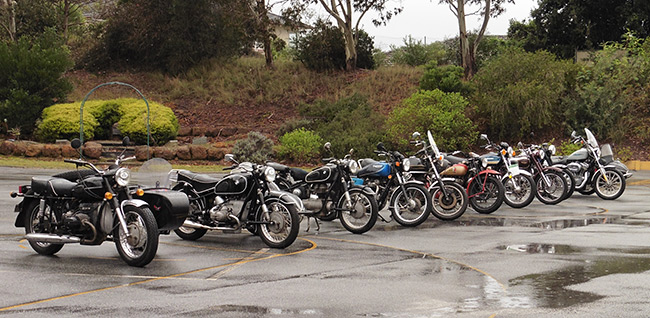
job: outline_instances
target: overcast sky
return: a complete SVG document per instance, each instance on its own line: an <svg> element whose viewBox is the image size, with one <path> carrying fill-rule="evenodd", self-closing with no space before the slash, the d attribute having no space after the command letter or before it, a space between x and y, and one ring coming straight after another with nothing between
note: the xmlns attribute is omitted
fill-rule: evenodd
<svg viewBox="0 0 650 318"><path fill-rule="evenodd" d="M364 17L360 27L374 37L375 47L387 50L391 45L402 46L404 37L410 35L415 39L429 43L457 36L459 31L456 18L446 5L439 4L437 0L402 0L403 12L391 19L386 26L375 27L372 23L372 16ZM486 33L493 35L506 35L511 18L520 21L530 17L530 11L537 6L537 0L516 0L516 4L504 4L506 11L498 17L490 19ZM477 30L480 26L479 16L469 16L466 20L469 30ZM315 9L316 15L326 16L325 11L321 8Z"/></svg>

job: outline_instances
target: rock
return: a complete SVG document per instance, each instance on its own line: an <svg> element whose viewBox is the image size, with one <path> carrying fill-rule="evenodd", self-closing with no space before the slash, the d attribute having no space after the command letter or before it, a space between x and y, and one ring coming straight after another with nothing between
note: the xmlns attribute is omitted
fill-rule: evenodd
<svg viewBox="0 0 650 318"><path fill-rule="evenodd" d="M71 146L68 144L61 146L61 153L64 158L78 158L79 156L79 152Z"/></svg>
<svg viewBox="0 0 650 318"><path fill-rule="evenodd" d="M177 148L176 154L179 160L191 160L192 158L189 146L181 146Z"/></svg>
<svg viewBox="0 0 650 318"><path fill-rule="evenodd" d="M43 147L43 145L39 144L30 144L26 147L25 156L30 157L36 157L40 155L42 151Z"/></svg>
<svg viewBox="0 0 650 318"><path fill-rule="evenodd" d="M192 160L206 160L208 155L208 152L206 147L202 146L198 146L192 145L190 148L191 156Z"/></svg>
<svg viewBox="0 0 650 318"><path fill-rule="evenodd" d="M27 148L27 146L23 143L14 143L15 147L13 153L14 156L21 156L25 155Z"/></svg>
<svg viewBox="0 0 650 318"><path fill-rule="evenodd" d="M226 152L225 152L224 148L213 148L211 147L207 149L207 159L209 160L213 160L218 161L223 159L225 155Z"/></svg>
<svg viewBox="0 0 650 318"><path fill-rule="evenodd" d="M181 136L192 136L192 127L180 127L178 131L178 135Z"/></svg>
<svg viewBox="0 0 650 318"><path fill-rule="evenodd" d="M11 155L15 151L16 145L14 142L9 141L5 140L0 145L0 154L5 155Z"/></svg>
<svg viewBox="0 0 650 318"><path fill-rule="evenodd" d="M172 160L175 158L176 154L174 150L175 149L164 147L155 147L154 150L154 157L162 158L166 160Z"/></svg>
<svg viewBox="0 0 650 318"><path fill-rule="evenodd" d="M96 142L86 142L83 148L83 152L84 156L85 156L92 159L98 159L101 157L102 151L102 145Z"/></svg>
<svg viewBox="0 0 650 318"><path fill-rule="evenodd" d="M58 158L62 156L62 149L61 145L53 144L46 144L42 149L42 155L46 157L54 158Z"/></svg>
<svg viewBox="0 0 650 318"><path fill-rule="evenodd" d="M208 127L206 131L206 136L215 137L219 136L219 134L221 130L221 128L217 127Z"/></svg>
<svg viewBox="0 0 650 318"><path fill-rule="evenodd" d="M229 137L234 135L238 132L238 128L236 127L225 127L221 129L220 137Z"/></svg>
<svg viewBox="0 0 650 318"><path fill-rule="evenodd" d="M146 146L136 146L135 148L135 152L136 160L141 161L145 161L148 159L147 156L151 157L153 154L153 148L149 149L149 153L148 151L148 147Z"/></svg>
<svg viewBox="0 0 650 318"><path fill-rule="evenodd" d="M203 136L199 137L194 137L192 140L192 144L195 145L204 145L208 143L208 141L207 137Z"/></svg>
<svg viewBox="0 0 650 318"><path fill-rule="evenodd" d="M192 135L195 136L204 136L206 133L207 129L204 127L193 127L192 130Z"/></svg>

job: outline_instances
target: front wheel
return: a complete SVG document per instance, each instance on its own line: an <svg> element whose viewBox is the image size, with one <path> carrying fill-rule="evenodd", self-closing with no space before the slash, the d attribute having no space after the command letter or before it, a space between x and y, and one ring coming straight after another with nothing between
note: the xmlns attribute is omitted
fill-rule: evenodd
<svg viewBox="0 0 650 318"><path fill-rule="evenodd" d="M626 186L626 182L624 177L619 171L613 170L606 170L604 176L599 171L595 177L594 186L593 186L597 195L601 198L607 200L612 200L616 199L622 195L624 191ZM607 180L604 180L606 176Z"/></svg>
<svg viewBox="0 0 650 318"><path fill-rule="evenodd" d="M446 198L440 186L431 187L429 191L431 193L432 203L432 214L438 218L447 221L456 219L463 215L467 208L468 202L467 194L464 188L455 182L444 183L445 191L447 194Z"/></svg>
<svg viewBox="0 0 650 318"><path fill-rule="evenodd" d="M537 187L536 196L541 203L552 205L559 203L564 199L567 191L567 182L562 173L552 170L547 171L543 171L535 177ZM542 176L545 175L549 181L548 185Z"/></svg>
<svg viewBox="0 0 650 318"><path fill-rule="evenodd" d="M468 190L469 203L476 212L483 214L488 214L497 210L501 205L503 203L505 190L503 185L499 179L491 175L485 174L477 176L472 180Z"/></svg>
<svg viewBox="0 0 650 318"><path fill-rule="evenodd" d="M260 219L261 223L258 228L257 233L265 244L272 248L285 248L291 245L298 236L300 219L297 211L293 208L279 201L270 201L266 203L268 209L268 213L260 212Z"/></svg>
<svg viewBox="0 0 650 318"><path fill-rule="evenodd" d="M358 188L352 188L348 190L350 200L349 203L345 195L341 195L336 206L339 213L339 218L343 226L349 231L355 234L361 234L366 232L374 226L378 217L378 207L377 202L374 196L369 194Z"/></svg>
<svg viewBox="0 0 650 318"><path fill-rule="evenodd" d="M413 184L408 184L403 187L405 191L402 191L402 187L397 187L392 196L390 206L391 213L396 222L403 226L412 227L416 226L426 221L431 210L431 199L428 192L424 186Z"/></svg>
<svg viewBox="0 0 650 318"><path fill-rule="evenodd" d="M505 178L503 181L505 191L504 202L509 206L515 208L522 208L528 206L534 199L536 191L536 184L533 178L528 175L521 174Z"/></svg>
<svg viewBox="0 0 650 318"><path fill-rule="evenodd" d="M52 227L50 223L55 221L50 219L51 215L51 210L49 205L45 204L44 211L40 211L39 201L32 201L27 207L25 218L25 230L26 234L35 233L51 233L47 230ZM62 249L63 244L57 244L34 241L29 241L30 246L39 254L44 255L53 255Z"/></svg>
<svg viewBox="0 0 650 318"><path fill-rule="evenodd" d="M142 207L126 206L123 210L127 229L129 234L123 232L121 224L117 223L113 232L113 238L120 256L129 266L143 267L152 261L156 254L159 242L159 233L156 221L154 216L148 207L144 206Z"/></svg>

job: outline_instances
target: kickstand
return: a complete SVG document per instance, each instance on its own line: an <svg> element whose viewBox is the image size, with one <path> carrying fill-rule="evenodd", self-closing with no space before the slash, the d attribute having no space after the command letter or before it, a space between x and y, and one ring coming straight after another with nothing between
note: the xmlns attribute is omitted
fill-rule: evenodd
<svg viewBox="0 0 650 318"><path fill-rule="evenodd" d="M314 219L316 225L316 229L315 234L319 234L320 228L320 224L318 218L312 215L308 215L310 216L305 216L307 219L307 228L305 231L305 232L309 232L311 227L311 223L310 220L313 219Z"/></svg>

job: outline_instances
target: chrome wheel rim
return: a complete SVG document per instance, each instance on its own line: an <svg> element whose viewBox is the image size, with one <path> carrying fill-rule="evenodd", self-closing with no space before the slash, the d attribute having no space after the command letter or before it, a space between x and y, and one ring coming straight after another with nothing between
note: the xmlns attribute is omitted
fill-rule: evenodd
<svg viewBox="0 0 650 318"><path fill-rule="evenodd" d="M128 236L122 231L121 227L118 227L119 231L118 243L122 248L123 251L129 258L134 259L143 255L145 251L148 239L147 235L146 226L142 217L138 213L132 212L126 212L125 219L130 235Z"/></svg>
<svg viewBox="0 0 650 318"><path fill-rule="evenodd" d="M622 186L622 180L619 174L612 171L606 171L605 174L609 182L606 181L602 174L599 177L596 185L599 192L606 197L610 197L616 195L620 190Z"/></svg>
<svg viewBox="0 0 650 318"><path fill-rule="evenodd" d="M274 243L279 243L285 240L290 235L291 229L293 226L290 212L286 206L278 202L274 202L268 205L269 212L264 214L262 221L267 223L261 225L260 227L264 236Z"/></svg>
<svg viewBox="0 0 650 318"><path fill-rule="evenodd" d="M365 196L359 193L350 193L351 204L347 202L345 196L342 197L343 202L342 206L345 209L341 211L341 216L347 224L353 228L361 228L368 224L370 221L372 210L372 205L369 199Z"/></svg>

